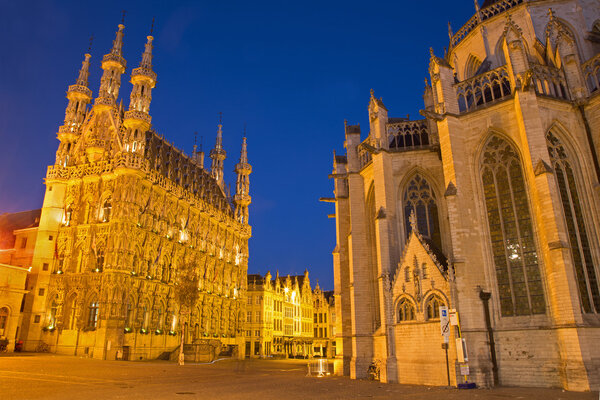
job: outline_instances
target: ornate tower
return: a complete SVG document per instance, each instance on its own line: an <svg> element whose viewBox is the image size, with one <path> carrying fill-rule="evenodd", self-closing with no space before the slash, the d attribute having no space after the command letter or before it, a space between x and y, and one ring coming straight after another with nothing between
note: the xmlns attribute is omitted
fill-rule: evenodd
<svg viewBox="0 0 600 400"><path fill-rule="evenodd" d="M129 110L125 113L125 117L123 122L126 130L124 138L124 147L125 151L138 152L142 152L144 143L143 136L146 131L150 129L151 123L151 117L149 114L149 110L151 99L151 92L156 83L156 74L152 68L152 62L153 36L147 36L147 41L140 65L132 71L131 80L133 87L131 92Z"/></svg>
<svg viewBox="0 0 600 400"><path fill-rule="evenodd" d="M82 64L77 81L74 85L70 85L67 92L68 105L66 109L64 123L59 129L57 136L60 142L59 148L57 152L56 163L64 166L68 163L69 151L79 135L81 126L84 121L87 111L87 106L90 102L92 98L92 91L88 88L89 66L90 54L85 54L85 58Z"/></svg>
<svg viewBox="0 0 600 400"><path fill-rule="evenodd" d="M124 25L119 23L117 33L110 53L104 55L101 66L104 71L101 79L101 83L99 91L99 96L95 102L95 106L114 106L118 95L121 82L121 76L124 72L126 67L126 61L122 56L123 34Z"/></svg>
<svg viewBox="0 0 600 400"><path fill-rule="evenodd" d="M221 120L218 125L218 129L215 146L210 153L210 158L212 159L211 172L212 175L222 189L224 189L223 170L223 162L226 157L226 153L222 145L222 125Z"/></svg>
<svg viewBox="0 0 600 400"><path fill-rule="evenodd" d="M252 168L247 159L247 151L246 136L243 140L239 163L236 165L235 170L237 174L236 193L234 197L235 207L235 216L238 222L248 224L248 207L251 203L251 198L249 194L249 176L252 172Z"/></svg>

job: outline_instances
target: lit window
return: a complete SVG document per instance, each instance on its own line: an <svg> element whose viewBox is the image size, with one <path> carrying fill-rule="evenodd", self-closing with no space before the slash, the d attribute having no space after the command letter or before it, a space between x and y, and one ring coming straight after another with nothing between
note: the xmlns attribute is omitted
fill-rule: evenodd
<svg viewBox="0 0 600 400"><path fill-rule="evenodd" d="M562 142L550 130L546 136L548 149L555 172L568 232L572 258L575 269L579 293L584 311L588 313L600 313L600 299L599 286L592 249L593 242L589 239L580 195L576 183L575 173Z"/></svg>
<svg viewBox="0 0 600 400"><path fill-rule="evenodd" d="M410 215L414 213L417 223L417 229L422 236L429 238L438 249L441 249L441 240L438 211L435 194L426 180L421 175L417 174L411 179L406 188L404 195L404 220L407 239L411 232Z"/></svg>
<svg viewBox="0 0 600 400"><path fill-rule="evenodd" d="M88 311L88 319L87 324L88 328L95 328L97 327L99 308L99 303L96 301L90 303Z"/></svg>
<svg viewBox="0 0 600 400"><path fill-rule="evenodd" d="M400 322L406 321L415 320L415 309L411 301L406 298L402 298L399 303L397 317L397 321Z"/></svg>
<svg viewBox="0 0 600 400"><path fill-rule="evenodd" d="M484 149L481 170L481 174L486 205L493 260L495 267L501 314L505 316L543 314L546 310L538 259L525 184L519 158L513 147L506 141L497 136L492 136Z"/></svg>
<svg viewBox="0 0 600 400"><path fill-rule="evenodd" d="M109 222L111 216L112 206L111 202L111 198L109 196L104 202L102 206L101 212L101 216L100 220L103 222Z"/></svg>
<svg viewBox="0 0 600 400"><path fill-rule="evenodd" d="M439 307L445 305L443 301L439 296L434 294L427 300L426 305L426 320L439 319L440 317L439 311Z"/></svg>

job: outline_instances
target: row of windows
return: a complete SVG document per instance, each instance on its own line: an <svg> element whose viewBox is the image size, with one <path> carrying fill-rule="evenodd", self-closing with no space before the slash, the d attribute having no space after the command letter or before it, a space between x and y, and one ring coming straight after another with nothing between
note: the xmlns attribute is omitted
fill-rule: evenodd
<svg viewBox="0 0 600 400"><path fill-rule="evenodd" d="M314 323L327 323L327 313L315 313L314 316Z"/></svg>
<svg viewBox="0 0 600 400"><path fill-rule="evenodd" d="M542 314L547 312L533 226L525 181L519 157L512 145L498 136L492 136L487 142L482 153L481 174L490 238L490 242L496 275L496 282L501 314L507 316ZM563 209L582 308L585 313L600 313L600 283L597 276L597 261L593 251L597 246L597 240L591 237L586 221L586 208L582 201L571 159L562 143L551 129L546 135L548 150L555 174ZM415 214L418 232L430 240L441 250L441 240L438 209L435 195L429 183L420 174L416 174L409 182L403 196L404 206L405 231L407 238L411 231L410 215ZM411 268L404 268L404 279L407 283L411 280ZM423 265L420 273L424 279L427 275L427 266ZM408 317L412 311L406 310Z"/></svg>
<svg viewBox="0 0 600 400"><path fill-rule="evenodd" d="M414 303L409 299L404 297L399 300L397 311L397 322L416 321L416 313ZM427 299L425 303L425 321L439 319L439 307L445 306L445 302L436 293Z"/></svg>
<svg viewBox="0 0 600 400"><path fill-rule="evenodd" d="M109 222L111 217L112 209L112 202L109 196L102 204L98 217L98 222ZM62 223L65 226L70 226L72 222L72 219L74 211L74 207L71 203L65 207ZM86 203L85 207L80 217L80 223L86 224L89 223L90 218L90 204Z"/></svg>

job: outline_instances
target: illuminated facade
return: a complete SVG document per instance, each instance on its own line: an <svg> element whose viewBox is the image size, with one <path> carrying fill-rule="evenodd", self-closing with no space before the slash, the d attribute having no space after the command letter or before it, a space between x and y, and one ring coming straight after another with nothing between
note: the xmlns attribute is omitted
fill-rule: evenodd
<svg viewBox="0 0 600 400"><path fill-rule="evenodd" d="M149 108L157 76L152 67L152 36L148 36L140 65L131 72L132 91L128 110L118 102L121 75L125 72L126 62L122 55L124 26L120 24L112 50L101 59L103 72L98 96L92 101L92 93L88 86L90 55L86 55L76 83L68 87L65 120L58 132L59 145L55 164L48 167L45 194L28 281L32 293L26 296L21 337L27 350L34 350L43 342L54 352L106 359L148 359L175 350L180 341L179 309L174 299L174 277L180 265L193 265L200 278L199 298L186 325L185 343L197 343L203 339L219 339L223 345L243 345L242 325L244 316L248 247L251 231L248 220L250 166L244 138L239 162L236 166L237 178L236 194L231 197L224 182L223 164L226 154L222 146L222 125L218 126L216 144L210 155L213 163L209 171L204 166L204 154L195 149L190 157L152 130Z"/></svg>
<svg viewBox="0 0 600 400"><path fill-rule="evenodd" d="M314 328L315 296L322 296L322 292L314 293L311 288L307 270L304 275L282 278L277 275L273 280L271 274L267 273L264 278L260 275L248 275L248 290L246 310L246 355L250 357L261 357L278 356L302 358L313 356L313 343L319 339L313 336ZM327 342L329 338L323 337L320 342Z"/></svg>
<svg viewBox="0 0 600 400"><path fill-rule="evenodd" d="M337 355L336 326L336 320L334 296L334 291L322 291L317 281L313 296L313 334L314 338L313 345L313 355L328 358L332 358Z"/></svg>
<svg viewBox="0 0 600 400"><path fill-rule="evenodd" d="M364 140L358 125L345 126L345 155L335 155L333 173L335 198L323 200L336 203L337 244L334 259L337 326L343 340L344 372L354 378L366 377L371 365L379 367L382 381L420 384L447 385L447 380L438 306L457 309L467 347L469 380L481 385L553 386L574 390L597 390L600 386L600 248L599 244L600 61L600 4L596 1L486 0L473 16L456 34L449 32L450 44L444 59L431 54L429 69L431 83L426 83L421 121L389 117L383 102L372 94L369 104L370 132ZM463 381L454 343L460 330L452 326L450 338L450 383Z"/></svg>

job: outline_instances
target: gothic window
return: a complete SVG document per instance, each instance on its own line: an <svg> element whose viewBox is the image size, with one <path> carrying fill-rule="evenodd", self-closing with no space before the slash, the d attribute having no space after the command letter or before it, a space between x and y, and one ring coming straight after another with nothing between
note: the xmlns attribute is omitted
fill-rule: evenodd
<svg viewBox="0 0 600 400"><path fill-rule="evenodd" d="M49 324L48 325L50 328L54 328L56 325L56 316L58 307L55 301L52 301L50 308L50 311L48 319Z"/></svg>
<svg viewBox="0 0 600 400"><path fill-rule="evenodd" d="M470 78L474 76L481 65L482 64L481 60L472 54L470 54L467 60L467 62L465 68L464 79L466 79Z"/></svg>
<svg viewBox="0 0 600 400"><path fill-rule="evenodd" d="M427 320L440 319L439 310L440 307L445 305L445 302L436 294L431 295L426 302L425 312L426 312L425 318Z"/></svg>
<svg viewBox="0 0 600 400"><path fill-rule="evenodd" d="M97 251L96 256L96 266L94 271L97 272L102 272L103 270L105 260L104 251L105 250L101 249Z"/></svg>
<svg viewBox="0 0 600 400"><path fill-rule="evenodd" d="M112 207L111 200L110 196L104 200L101 210L101 214L100 217L101 222L109 222L111 215Z"/></svg>
<svg viewBox="0 0 600 400"><path fill-rule="evenodd" d="M3 307L1 308L0 309L0 336L5 336L5 334L7 330L8 323L9 311L7 307Z"/></svg>
<svg viewBox="0 0 600 400"><path fill-rule="evenodd" d="M568 232L572 258L575 269L579 294L584 312L589 313L600 313L600 297L598 281L596 273L596 263L592 254L591 246L594 240L590 240L590 236L586 228L586 222L583 213L580 194L577 188L574 170L563 144L550 130L546 136L549 153L554 168Z"/></svg>
<svg viewBox="0 0 600 400"><path fill-rule="evenodd" d="M77 316L77 309L76 296L72 295L68 301L67 300L64 313L65 317L65 329L69 330L75 328Z"/></svg>
<svg viewBox="0 0 600 400"><path fill-rule="evenodd" d="M405 267L404 271L405 273L405 282L410 282L410 269L409 267Z"/></svg>
<svg viewBox="0 0 600 400"><path fill-rule="evenodd" d="M483 152L481 173L486 206L490 237L502 316L513 316L545 313L546 308L533 230L524 179L518 156L511 144L494 135L488 142Z"/></svg>
<svg viewBox="0 0 600 400"><path fill-rule="evenodd" d="M72 205L68 205L65 209L63 219L63 225L68 226L70 226L71 220L72 219L73 207Z"/></svg>
<svg viewBox="0 0 600 400"><path fill-rule="evenodd" d="M408 184L404 194L404 219L407 239L411 232L410 216L412 212L416 217L418 230L421 235L430 239L437 248L441 250L441 236L440 232L438 210L435 195L429 184L421 175L417 174L412 178Z"/></svg>
<svg viewBox="0 0 600 400"><path fill-rule="evenodd" d="M95 300L94 300L89 304L88 308L88 312L87 327L90 328L97 328L99 309L99 303Z"/></svg>
<svg viewBox="0 0 600 400"><path fill-rule="evenodd" d="M414 306L411 301L406 298L402 298L399 303L397 317L397 322L401 322L415 320L415 310Z"/></svg>
<svg viewBox="0 0 600 400"><path fill-rule="evenodd" d="M428 278L427 268L427 264L423 262L421 270L422 272L422 278L424 279Z"/></svg>
<svg viewBox="0 0 600 400"><path fill-rule="evenodd" d="M163 309L162 305L159 305L158 309L156 311L156 325L155 329L158 331L162 331L163 327L163 320L164 318L163 313Z"/></svg>
<svg viewBox="0 0 600 400"><path fill-rule="evenodd" d="M125 306L125 328L127 328L131 329L133 324L133 311L132 302L130 298L129 298Z"/></svg>

